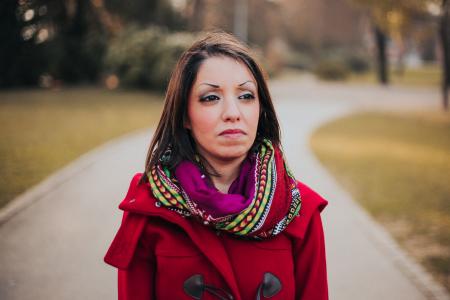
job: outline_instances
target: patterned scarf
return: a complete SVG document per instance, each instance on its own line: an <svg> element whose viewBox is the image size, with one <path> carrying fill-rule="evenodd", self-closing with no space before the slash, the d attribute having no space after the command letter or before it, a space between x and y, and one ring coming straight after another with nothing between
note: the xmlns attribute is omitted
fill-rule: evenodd
<svg viewBox="0 0 450 300"><path fill-rule="evenodd" d="M150 170L148 176L152 191L158 201L157 205L163 205L169 209L185 216L193 216L204 224L235 235L256 239L265 239L276 235L283 231L299 212L301 207L301 197L294 177L285 163L281 149L273 146L270 140L264 139L256 151L249 154L241 166L240 174L230 187L228 194L222 193L216 189L208 178L196 164L186 161L181 162L172 173L161 161Z"/></svg>

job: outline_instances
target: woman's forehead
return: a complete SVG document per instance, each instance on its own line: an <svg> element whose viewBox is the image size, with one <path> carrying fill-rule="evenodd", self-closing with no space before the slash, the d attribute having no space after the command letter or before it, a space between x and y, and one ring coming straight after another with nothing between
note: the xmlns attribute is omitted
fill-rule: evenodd
<svg viewBox="0 0 450 300"><path fill-rule="evenodd" d="M208 87L219 88L225 85L229 85L245 87L258 86L251 72L244 63L236 59L224 56L219 56L217 57L211 57L206 59L201 65L197 74L195 84L197 86L206 88Z"/></svg>

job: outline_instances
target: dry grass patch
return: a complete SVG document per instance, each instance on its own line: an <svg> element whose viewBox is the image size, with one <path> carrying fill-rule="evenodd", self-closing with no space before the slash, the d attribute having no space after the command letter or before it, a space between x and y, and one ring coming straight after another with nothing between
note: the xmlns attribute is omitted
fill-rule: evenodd
<svg viewBox="0 0 450 300"><path fill-rule="evenodd" d="M0 131L2 138L0 142L0 208L16 196L40 181L48 175L89 150L113 138L137 129L153 126L159 117L162 106L163 95L140 92L115 92L92 88L79 88L57 91L30 90L26 91L0 91Z"/></svg>
<svg viewBox="0 0 450 300"><path fill-rule="evenodd" d="M421 67L405 69L403 73L396 72L395 70L390 70L389 75L390 83L394 85L406 86L410 86L414 87L418 86L427 87L440 87L441 83L442 71L440 65L426 65ZM362 74L352 74L349 79L349 82L357 84L364 83L377 84L378 82L376 74L374 71L372 71Z"/></svg>
<svg viewBox="0 0 450 300"><path fill-rule="evenodd" d="M381 223L385 226L406 250L434 274L436 278L450 290L450 114L438 111L404 112L363 112L336 120L318 129L313 135L310 142L313 150L321 161L350 193Z"/></svg>

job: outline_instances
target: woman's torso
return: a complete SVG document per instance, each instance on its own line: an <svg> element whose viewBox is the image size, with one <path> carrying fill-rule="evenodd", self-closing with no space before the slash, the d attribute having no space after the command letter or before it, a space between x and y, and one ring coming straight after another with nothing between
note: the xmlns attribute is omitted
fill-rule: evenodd
<svg viewBox="0 0 450 300"><path fill-rule="evenodd" d="M159 218L149 217L142 238L148 250L155 260L155 293L156 299L193 299L184 292L183 286L186 280L195 275L201 274L206 284L225 290L237 298L233 290L237 288L241 299L256 299L258 287L262 282L264 274L268 272L276 276L281 281L281 290L270 299L293 299L295 294L292 244L290 238L284 234L280 234L271 239L259 241L238 238L222 232L218 232L193 220L188 221L195 234L193 235L186 232L181 225ZM202 299L219 299L205 292Z"/></svg>

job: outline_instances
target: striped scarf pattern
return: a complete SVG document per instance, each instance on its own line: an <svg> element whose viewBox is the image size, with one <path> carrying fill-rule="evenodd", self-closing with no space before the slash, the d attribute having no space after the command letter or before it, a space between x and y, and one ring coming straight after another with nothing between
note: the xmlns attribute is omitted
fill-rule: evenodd
<svg viewBox="0 0 450 300"><path fill-rule="evenodd" d="M273 227L265 230L261 230L269 213L272 204L277 183L277 167L275 161L275 150L270 140L264 139L259 147L258 151L252 155L256 155L254 173L250 175L255 177L254 196L249 206L239 213L222 217L215 218L203 210L196 204L194 199L190 199L170 170L161 163L154 165L151 169L148 175L149 181L153 194L160 203L167 208L184 216L194 216L205 224L238 236L259 239L265 239L276 235L283 231L299 212L301 207L301 197L294 177L283 160L283 166L286 171L287 175L291 200L287 215L276 223Z"/></svg>

